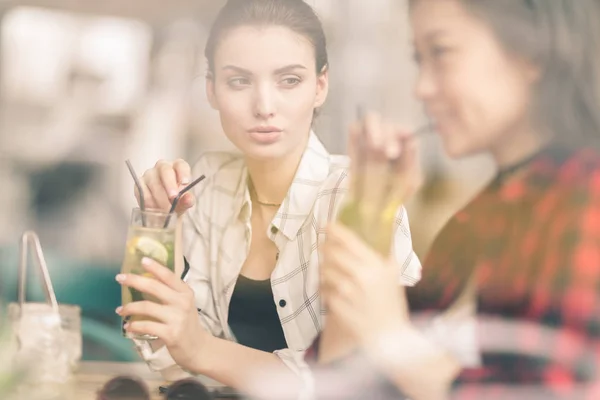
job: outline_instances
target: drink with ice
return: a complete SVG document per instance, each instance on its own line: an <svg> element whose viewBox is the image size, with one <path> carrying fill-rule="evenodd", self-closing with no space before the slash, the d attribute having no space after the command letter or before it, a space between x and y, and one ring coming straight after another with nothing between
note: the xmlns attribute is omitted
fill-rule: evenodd
<svg viewBox="0 0 600 400"><path fill-rule="evenodd" d="M124 258L121 272L127 274L136 274L151 278L155 277L145 270L141 262L143 258L150 258L174 272L174 251L176 216L163 212L154 210L150 211L142 211L134 208L132 215L132 219L129 229ZM122 286L122 305L124 306L132 302L145 301L160 302L156 297L126 286ZM135 335L127 334L128 337L147 340L156 338L150 335ZM129 321L152 320L147 317L139 315L130 317Z"/></svg>

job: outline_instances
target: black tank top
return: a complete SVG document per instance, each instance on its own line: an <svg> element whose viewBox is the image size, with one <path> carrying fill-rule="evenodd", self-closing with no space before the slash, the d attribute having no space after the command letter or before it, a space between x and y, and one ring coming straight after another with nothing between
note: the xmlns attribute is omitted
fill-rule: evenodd
<svg viewBox="0 0 600 400"><path fill-rule="evenodd" d="M231 330L239 343L245 346L266 352L270 352L287 348L287 344L275 304L270 280L256 281L240 275L235 286L230 303L228 321Z"/></svg>

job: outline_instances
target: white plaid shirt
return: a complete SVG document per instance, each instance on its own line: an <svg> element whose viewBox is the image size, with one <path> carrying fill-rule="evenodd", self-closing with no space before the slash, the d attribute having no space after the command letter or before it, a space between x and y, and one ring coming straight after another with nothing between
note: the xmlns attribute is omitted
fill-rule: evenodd
<svg viewBox="0 0 600 400"><path fill-rule="evenodd" d="M287 195L271 223L267 236L277 245L279 256L271 277L272 291L288 348L275 352L288 366L298 373L304 368L303 354L323 327L325 313L319 296L319 256L318 247L324 239L324 230L328 222L335 218L348 187L348 157L329 154L312 132L309 141ZM247 183L248 175L242 155L229 153L208 153L193 167L193 177L204 173L208 178L194 190L198 203L184 216L183 253L191 267L185 279L195 293L197 306L202 324L215 336L235 341L228 325L228 317L230 300L251 242L251 202ZM413 251L406 211L402 208L397 215L393 253L400 267L399 279L402 284L413 286L420 278L421 265ZM153 370L162 370L175 364L165 348L153 353L142 350L142 354Z"/></svg>

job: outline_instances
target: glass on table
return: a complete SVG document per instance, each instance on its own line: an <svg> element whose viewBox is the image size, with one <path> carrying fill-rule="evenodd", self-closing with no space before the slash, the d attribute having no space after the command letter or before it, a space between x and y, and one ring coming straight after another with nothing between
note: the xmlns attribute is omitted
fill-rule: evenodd
<svg viewBox="0 0 600 400"><path fill-rule="evenodd" d="M49 304L43 303L25 303L21 305L11 302L8 306L8 319L11 326L15 368L24 370L25 378L19 389L19 394L28 398L58 399L64 399L70 388L73 373L77 368L81 359L82 347L80 316L80 307L71 305L58 305L58 316Z"/></svg>
<svg viewBox="0 0 600 400"><path fill-rule="evenodd" d="M131 221L129 226L125 252L121 273L126 274L135 274L153 278L152 274L146 271L142 265L142 258L149 258L174 271L174 252L175 234L177 219L176 215L158 210L142 210L135 208L132 212ZM155 297L126 286L122 286L122 305L124 306L132 302L145 301L160 302ZM148 340L156 339L156 337L148 334L139 335L126 333L126 336L133 339ZM153 320L148 317L135 315L129 318L128 321Z"/></svg>
<svg viewBox="0 0 600 400"><path fill-rule="evenodd" d="M38 237L35 232L29 231L21 236L18 289L18 303L11 303L8 307L8 321L10 328L10 346L9 353L12 358L11 367L15 376L20 376L17 389L18 399L67 399L72 387L73 372L78 367L82 351L81 328L81 311L79 306L58 304ZM34 249L46 296L46 303L27 302L26 298L28 258L30 245Z"/></svg>

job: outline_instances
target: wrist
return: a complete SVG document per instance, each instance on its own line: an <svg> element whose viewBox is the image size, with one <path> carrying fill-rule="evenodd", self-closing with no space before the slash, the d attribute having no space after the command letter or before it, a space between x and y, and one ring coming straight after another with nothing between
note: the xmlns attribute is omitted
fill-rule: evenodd
<svg viewBox="0 0 600 400"><path fill-rule="evenodd" d="M335 315L330 315L320 337L318 360L319 364L328 364L344 358L354 352L358 346L357 340L345 329L340 320L335 317Z"/></svg>
<svg viewBox="0 0 600 400"><path fill-rule="evenodd" d="M219 339L205 332L202 333L195 344L191 353L189 362L190 366L189 370L196 374L206 375L211 365L212 353L211 349L214 349L214 342Z"/></svg>
<svg viewBox="0 0 600 400"><path fill-rule="evenodd" d="M373 348L375 349L383 343L389 341L395 341L394 337L398 337L407 333L407 331L414 328L410 321L399 307L393 307L385 310L377 315L373 315L370 322L362 332L358 332L358 339L361 346L366 349Z"/></svg>
<svg viewBox="0 0 600 400"><path fill-rule="evenodd" d="M374 333L363 340L362 347L364 352L367 357L377 364L389 365L391 363L395 363L400 359L406 359L411 358L411 354L414 342L419 333L411 324L399 322Z"/></svg>

